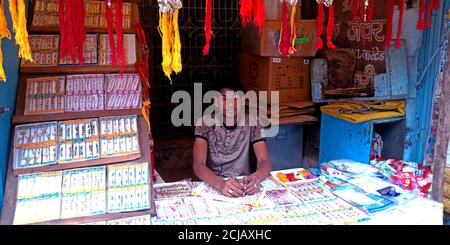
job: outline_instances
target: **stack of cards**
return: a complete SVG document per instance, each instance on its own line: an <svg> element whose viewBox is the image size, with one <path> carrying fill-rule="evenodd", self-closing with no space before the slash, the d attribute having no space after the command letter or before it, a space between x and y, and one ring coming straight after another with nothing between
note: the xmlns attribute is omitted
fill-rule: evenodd
<svg viewBox="0 0 450 245"><path fill-rule="evenodd" d="M319 185L317 182L310 182L312 183L299 184L289 185L288 188L295 194L304 202L312 202L330 200L336 198L336 196L328 190Z"/></svg>
<svg viewBox="0 0 450 245"><path fill-rule="evenodd" d="M100 36L99 47L99 60L98 64L101 65L111 65L111 56L109 44L109 38L107 34L101 34ZM135 34L124 34L124 41L125 55L127 63L128 64L135 64L136 60L136 39ZM117 35L114 35L115 43L117 43ZM118 56L116 60L119 60Z"/></svg>
<svg viewBox="0 0 450 245"><path fill-rule="evenodd" d="M32 23L32 27L58 27L59 25L58 14L58 1L56 0L35 0L34 14Z"/></svg>
<svg viewBox="0 0 450 245"><path fill-rule="evenodd" d="M138 136L137 121L137 116L132 115L130 116L108 117L99 118L100 124L101 148L101 158L132 154L140 153L139 146Z"/></svg>
<svg viewBox="0 0 450 245"><path fill-rule="evenodd" d="M85 28L106 28L107 26L105 15L105 5L104 1L88 1L85 5ZM123 20L123 29L131 29L131 3L124 2L122 10Z"/></svg>
<svg viewBox="0 0 450 245"><path fill-rule="evenodd" d="M144 216L139 216L127 218L122 219L110 220L105 223L108 225L151 225L151 215L142 215Z"/></svg>
<svg viewBox="0 0 450 245"><path fill-rule="evenodd" d="M87 75L73 75L67 76L66 87L66 111L81 111L104 110L104 78L103 74L89 74Z"/></svg>
<svg viewBox="0 0 450 245"><path fill-rule="evenodd" d="M98 56L97 52L98 48L98 38L97 34L87 34L83 45L83 64L97 64L97 60ZM59 64L62 65L79 65L80 63L77 56L74 61L71 57L67 56L65 57L60 57L60 61Z"/></svg>
<svg viewBox="0 0 450 245"><path fill-rule="evenodd" d="M191 196L191 195L193 188L192 182L188 181L179 181L181 182L166 183L162 183L153 185L154 197L156 200L159 199L169 198L176 197L182 197Z"/></svg>
<svg viewBox="0 0 450 245"><path fill-rule="evenodd" d="M41 166L49 165L57 163L57 122L45 122L47 123L28 124L16 126L15 130L14 151L14 168L23 168Z"/></svg>
<svg viewBox="0 0 450 245"><path fill-rule="evenodd" d="M62 171L56 171L52 172L22 175L18 176L17 199L13 224L24 224L52 220L60 218L61 204L61 195Z"/></svg>
<svg viewBox="0 0 450 245"><path fill-rule="evenodd" d="M106 211L106 166L101 166L99 167L94 167L81 169L67 170L63 173L62 191L61 218L67 218L87 216L99 214L104 214Z"/></svg>
<svg viewBox="0 0 450 245"><path fill-rule="evenodd" d="M95 118L93 119L83 119L59 122L58 125L58 162L63 163L81 161L100 158L100 148L98 124L98 120Z"/></svg>
<svg viewBox="0 0 450 245"><path fill-rule="evenodd" d="M122 109L141 108L141 83L140 78L138 74L107 74L105 77L105 85L106 109Z"/></svg>
<svg viewBox="0 0 450 245"><path fill-rule="evenodd" d="M64 112L65 77L44 77L42 78L27 79L27 83L24 114L27 115L37 114L58 113Z"/></svg>
<svg viewBox="0 0 450 245"><path fill-rule="evenodd" d="M150 197L149 193L150 189L149 178L149 163L127 163L125 164L108 165L108 212L120 212L145 209L150 208Z"/></svg>
<svg viewBox="0 0 450 245"><path fill-rule="evenodd" d="M183 200L189 212L191 217L195 218L212 217L219 216L219 211L215 205L214 206L214 201L207 198L193 197L184 197Z"/></svg>
<svg viewBox="0 0 450 245"><path fill-rule="evenodd" d="M59 41L60 39L59 35L30 35L29 38L30 47L31 47L33 61L31 62L24 59L21 60L23 66L29 67L40 66L58 66L59 48Z"/></svg>
<svg viewBox="0 0 450 245"><path fill-rule="evenodd" d="M167 220L182 220L190 218L190 214L183 201L181 198L173 198L169 199L165 199L157 200L155 202L157 215L158 219Z"/></svg>

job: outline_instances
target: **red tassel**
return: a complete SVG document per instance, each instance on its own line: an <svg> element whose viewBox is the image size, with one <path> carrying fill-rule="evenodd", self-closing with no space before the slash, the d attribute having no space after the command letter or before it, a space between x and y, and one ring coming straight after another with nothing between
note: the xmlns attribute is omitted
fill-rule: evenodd
<svg viewBox="0 0 450 245"><path fill-rule="evenodd" d="M253 4L253 22L257 27L259 31L259 33L261 33L263 26L265 22L265 9L264 0L252 0L254 1Z"/></svg>
<svg viewBox="0 0 450 245"><path fill-rule="evenodd" d="M369 8L368 17L367 17L369 21L373 19L374 12L375 0L369 0Z"/></svg>
<svg viewBox="0 0 450 245"><path fill-rule="evenodd" d="M285 56L289 55L290 41L289 25L288 20L288 6L285 0L282 4L282 20L281 33L279 47L279 52Z"/></svg>
<svg viewBox="0 0 450 245"><path fill-rule="evenodd" d="M328 21L327 26L327 44L328 48L336 48L336 46L332 43L332 39L331 41L334 31L334 8L332 4L330 4L329 9Z"/></svg>
<svg viewBox="0 0 450 245"><path fill-rule="evenodd" d="M433 9L438 10L440 7L440 0L434 0L433 3Z"/></svg>
<svg viewBox="0 0 450 245"><path fill-rule="evenodd" d="M111 62L114 67L117 65L116 55L116 51L114 43L113 30L113 23L112 10L112 6L111 4L111 9L108 5L108 0L105 0L105 16L107 23L108 34L110 51Z"/></svg>
<svg viewBox="0 0 450 245"><path fill-rule="evenodd" d="M430 0L430 4L429 2L426 13L426 17L425 26L426 28L430 28L431 26L431 14L433 7L434 4Z"/></svg>
<svg viewBox="0 0 450 245"><path fill-rule="evenodd" d="M80 64L83 64L83 44L85 39L86 33L84 27L84 5L83 0L65 0L63 3L63 0L58 0L58 15L60 28L61 38L61 42L60 55L63 59L67 56L75 63L77 56Z"/></svg>
<svg viewBox="0 0 450 245"><path fill-rule="evenodd" d="M205 37L206 43L203 49L203 55L207 55L209 53L211 37L211 28L212 10L212 0L206 0L205 19L205 27L204 25Z"/></svg>
<svg viewBox="0 0 450 245"><path fill-rule="evenodd" d="M400 0L399 3L399 18L397 31L397 35L395 45L396 48L400 48L400 39L402 31L402 26L404 11L404 0Z"/></svg>
<svg viewBox="0 0 450 245"><path fill-rule="evenodd" d="M111 7L108 6L108 1L105 1L105 17L106 17L108 33L110 50L111 62L114 67L117 65L117 56L119 59L120 65L119 72L121 73L125 70L126 66L126 60L124 46L124 40L122 26L122 9L123 5L122 0L110 0L111 3ZM113 21L112 8L116 9L115 10L115 24L117 39L117 52L116 47L113 35Z"/></svg>
<svg viewBox="0 0 450 245"><path fill-rule="evenodd" d="M388 15L387 30L385 43L385 47L387 47L390 45L392 37L392 26L393 22L394 4L394 0L388 0Z"/></svg>
<svg viewBox="0 0 450 245"><path fill-rule="evenodd" d="M358 7L359 3L359 0L352 0L352 21L355 21L357 14ZM320 2L319 5L321 4Z"/></svg>
<svg viewBox="0 0 450 245"><path fill-rule="evenodd" d="M318 5L318 9L317 26L317 40L316 49L320 49L323 48L323 42L321 38L322 32L323 32L323 28L324 14L323 3L319 3Z"/></svg>
<svg viewBox="0 0 450 245"><path fill-rule="evenodd" d="M417 23L416 28L420 30L424 30L425 25L423 19L423 15L425 11L425 0L420 0L419 13L419 15Z"/></svg>
<svg viewBox="0 0 450 245"><path fill-rule="evenodd" d="M359 0L360 4L359 2L360 19L361 22L365 22L364 18L365 12L364 2L366 1L363 0Z"/></svg>
<svg viewBox="0 0 450 245"><path fill-rule="evenodd" d="M77 0L76 5L77 3L76 9L75 7L76 12L75 19L74 35L76 44L77 53L79 61L79 62L82 66L84 63L84 58L83 54L84 54L83 46L86 35L84 24L85 11L84 6L84 0Z"/></svg>
<svg viewBox="0 0 450 245"><path fill-rule="evenodd" d="M253 13L253 0L240 0L240 14L241 20L243 27L244 27L249 23L251 22ZM208 1L210 0L206 0ZM208 6L208 3L207 4Z"/></svg>

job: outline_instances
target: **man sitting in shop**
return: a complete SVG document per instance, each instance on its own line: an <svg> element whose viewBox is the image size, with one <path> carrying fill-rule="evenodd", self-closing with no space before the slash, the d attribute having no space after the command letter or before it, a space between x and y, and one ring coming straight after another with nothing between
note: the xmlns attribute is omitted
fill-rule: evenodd
<svg viewBox="0 0 450 245"><path fill-rule="evenodd" d="M246 195L251 195L260 191L260 182L270 174L271 166L267 147L264 136L264 129L256 118L256 116L252 118L247 115L244 117L238 117L239 113L245 113L245 106L243 97L234 92L242 91L241 84L230 76L225 76L220 78L215 89L220 93L213 100L217 109L218 115L212 115L209 119L209 124L205 116L197 122L194 135L195 139L193 150L193 169L196 176L220 191L224 195L228 197L240 197ZM240 180L236 179L239 176L245 176Z"/></svg>

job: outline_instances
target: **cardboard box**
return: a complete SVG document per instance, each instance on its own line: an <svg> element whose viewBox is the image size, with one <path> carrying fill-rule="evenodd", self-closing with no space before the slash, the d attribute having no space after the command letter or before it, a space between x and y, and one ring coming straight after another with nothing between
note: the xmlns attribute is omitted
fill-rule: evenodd
<svg viewBox="0 0 450 245"><path fill-rule="evenodd" d="M280 37L281 21L266 21L260 34L258 33L258 29L253 25L248 25L242 29L241 40L241 50L243 53L247 53L255 55L273 57L283 57L283 55L279 53L278 46ZM296 23L297 42L300 42L295 47L297 51L290 56L293 57L312 57L316 56L317 51L315 47L317 40L316 36L317 28L317 24L316 20L298 20Z"/></svg>
<svg viewBox="0 0 450 245"><path fill-rule="evenodd" d="M263 57L240 53L240 79L246 91L252 90L257 92L260 91L268 91L268 101L270 104L270 91L279 91L279 102L310 101L310 68L309 59L303 58L291 58Z"/></svg>
<svg viewBox="0 0 450 245"><path fill-rule="evenodd" d="M281 20L282 5L280 1L278 0L264 0L265 10L265 19L266 21L271 20ZM301 19L301 1L299 1L297 5L296 15L296 19ZM288 4L289 8L289 16L290 18L291 10L292 8Z"/></svg>

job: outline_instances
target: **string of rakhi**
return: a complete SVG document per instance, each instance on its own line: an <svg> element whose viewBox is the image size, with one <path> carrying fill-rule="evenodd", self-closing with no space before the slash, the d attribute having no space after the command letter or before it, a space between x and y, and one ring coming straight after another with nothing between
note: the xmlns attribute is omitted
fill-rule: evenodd
<svg viewBox="0 0 450 245"><path fill-rule="evenodd" d="M105 0L105 14L107 25L109 42L111 62L114 67L118 64L117 57L120 63L120 67L119 71L122 72L125 70L127 62L126 60L124 44L124 39L122 23L123 15L122 10L123 4L122 0ZM115 25L117 40L117 47L116 47L113 35L113 29ZM113 9L114 11L115 16L113 16Z"/></svg>
<svg viewBox="0 0 450 245"><path fill-rule="evenodd" d="M205 15L205 22L204 26L205 38L205 44L202 53L204 54L202 55L207 55L209 53L211 37L212 35L212 0L206 0Z"/></svg>
<svg viewBox="0 0 450 245"><path fill-rule="evenodd" d="M76 58L78 58L79 63L82 64L84 63L83 54L83 46L86 35L84 24L85 11L84 6L84 0L58 0L58 12L61 40L60 56L64 59L67 55L71 58L72 62L76 62Z"/></svg>
<svg viewBox="0 0 450 245"><path fill-rule="evenodd" d="M6 76L5 72L3 68L3 52L1 46L3 37L4 38L11 39L11 34L7 27L6 18L5 19L4 8L4 1L1 0L0 3L0 80L6 82Z"/></svg>
<svg viewBox="0 0 450 245"><path fill-rule="evenodd" d="M324 7L328 7L328 19L326 32L326 40L328 48L336 48L336 47L332 42L331 38L332 39L334 31L334 11L333 0L316 0L318 4L317 31L317 40L316 49L320 49L323 48L323 42L321 37L323 32L323 24L325 17ZM356 0L352 1L356 3Z"/></svg>
<svg viewBox="0 0 450 245"><path fill-rule="evenodd" d="M298 0L280 0L282 9L281 22L281 27L279 44L278 48L280 53L286 56L290 55L296 52L295 46L296 34L295 15L296 17L297 6ZM289 18L289 6L291 7L290 21Z"/></svg>
<svg viewBox="0 0 450 245"><path fill-rule="evenodd" d="M240 0L240 16L243 27L244 27L249 23L253 22L257 27L260 33L261 31L265 21L265 9L264 0Z"/></svg>
<svg viewBox="0 0 450 245"><path fill-rule="evenodd" d="M9 9L11 14L11 18L13 23L13 29L15 33L15 39L16 43L19 47L18 56L28 61L32 61L32 54L31 49L29 43L27 28L26 19L26 8L24 0L9 0Z"/></svg>
<svg viewBox="0 0 450 245"><path fill-rule="evenodd" d="M427 7L426 4L426 0L420 0L419 9L419 15L416 28L423 31L426 28L431 28L431 14L432 10L438 10L440 7L440 0L429 0L428 5ZM425 17L424 14L425 10L426 12Z"/></svg>
<svg viewBox="0 0 450 245"><path fill-rule="evenodd" d="M182 7L182 3L181 0L158 0L159 10L159 24L158 29L162 38L162 66L165 76L169 78L170 82L172 83L171 77L172 72L179 73L182 69L181 48L181 44L178 23L178 19L179 11Z"/></svg>

